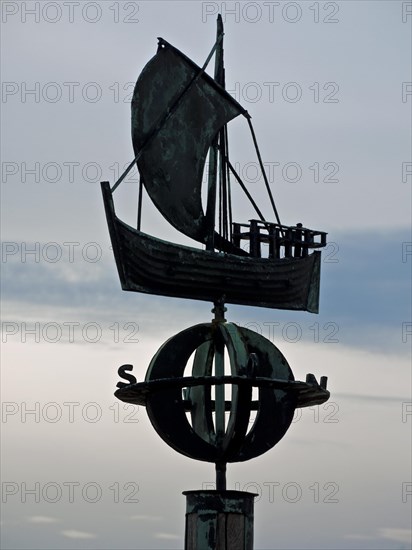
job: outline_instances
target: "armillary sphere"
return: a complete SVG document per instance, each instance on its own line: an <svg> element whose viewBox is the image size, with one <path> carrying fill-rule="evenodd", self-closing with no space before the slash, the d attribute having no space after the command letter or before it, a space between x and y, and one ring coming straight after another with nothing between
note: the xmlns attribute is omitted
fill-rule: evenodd
<svg viewBox="0 0 412 550"><path fill-rule="evenodd" d="M258 333L225 321L223 303L217 303L214 310L215 318L211 323L199 324L186 329L171 338L162 345L151 361L144 382L137 383L134 375L124 373L133 369L132 365L123 365L119 370L119 375L128 380L128 384L120 381L115 395L124 402L145 406L152 424L162 439L175 450L191 458L216 463L217 489L224 490L226 463L248 460L263 454L279 442L289 428L296 408L324 403L330 395L326 388L327 377L322 377L319 385L312 374L308 374L305 382L295 381L292 371L285 358L276 346ZM191 355L194 354L191 376L184 376ZM225 360L230 362L230 374L225 374ZM252 399L253 388L258 388L258 400ZM252 423L251 418L252 411L258 411ZM232 398L226 399L225 394Z"/></svg>

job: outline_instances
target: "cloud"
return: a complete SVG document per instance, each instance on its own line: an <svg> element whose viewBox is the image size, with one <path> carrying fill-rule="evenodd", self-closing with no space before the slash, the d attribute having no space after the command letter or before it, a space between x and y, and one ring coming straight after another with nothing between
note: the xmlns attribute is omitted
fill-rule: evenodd
<svg viewBox="0 0 412 550"><path fill-rule="evenodd" d="M157 533L153 536L156 538L160 539L175 540L181 539L181 537L177 535L168 533Z"/></svg>
<svg viewBox="0 0 412 550"><path fill-rule="evenodd" d="M382 538L398 542L404 544L411 544L412 540L412 529L394 528L379 528L376 535L358 534L348 534L344 536L345 539L356 540L375 540L378 538Z"/></svg>
<svg viewBox="0 0 412 550"><path fill-rule="evenodd" d="M163 518L159 516L143 515L134 515L130 517L131 520L146 521L159 521Z"/></svg>
<svg viewBox="0 0 412 550"><path fill-rule="evenodd" d="M375 324L382 321L389 325L391 321L410 318L410 281L412 262L411 238L410 229L381 232L358 232L336 235L336 253L328 258L324 256L324 271L322 311L327 311L334 307L341 317L357 319Z"/></svg>
<svg viewBox="0 0 412 550"><path fill-rule="evenodd" d="M396 541L401 543L410 544L412 543L412 529L394 528L380 528L379 531L379 535L383 538Z"/></svg>
<svg viewBox="0 0 412 550"><path fill-rule="evenodd" d="M348 534L344 536L345 539L354 540L371 540L375 539L375 537L370 535L354 534Z"/></svg>
<svg viewBox="0 0 412 550"><path fill-rule="evenodd" d="M333 394L334 398L341 400L342 399L348 399L362 401L368 400L369 401L375 401L380 403L384 402L391 403L397 403L401 404L407 402L411 397L404 395L403 396L399 395L398 396L382 394L371 395L358 393L346 393L334 392Z"/></svg>
<svg viewBox="0 0 412 550"><path fill-rule="evenodd" d="M97 537L97 535L92 533L85 532L71 529L73 530L67 530L61 531L61 534L66 537L73 539L93 539Z"/></svg>
<svg viewBox="0 0 412 550"><path fill-rule="evenodd" d="M331 337L338 338L341 344L363 348L395 349L402 341L402 327L410 318L410 281L412 258L410 247L411 238L407 230L388 230L384 233L367 231L330 235L330 242L335 241L332 247L323 252L320 316L285 311L277 312L264 308L247 308L230 305L230 320L241 323L241 317L246 323L254 318L257 322L280 321L284 323L305 320L307 327L303 332L302 339L320 338L326 342L333 341ZM26 262L22 262L21 244L17 243L18 253L7 255L2 267L4 301L7 314L23 315L32 310L38 312L56 309L60 311L75 311L78 318L114 314L135 315L144 311L146 327L155 326L158 333L169 311L173 312L173 316L186 319L189 325L193 318L198 322L199 302L190 300L183 300L138 294L121 291L112 254L107 251L97 263L91 263L78 256L71 264L67 250L58 263L46 262L41 254L38 259L27 255ZM27 249L34 248L34 243L28 243ZM40 244L40 251L45 246Z"/></svg>
<svg viewBox="0 0 412 550"><path fill-rule="evenodd" d="M58 519L53 517L47 516L28 516L27 521L31 523L42 524L46 524L55 523L61 520Z"/></svg>

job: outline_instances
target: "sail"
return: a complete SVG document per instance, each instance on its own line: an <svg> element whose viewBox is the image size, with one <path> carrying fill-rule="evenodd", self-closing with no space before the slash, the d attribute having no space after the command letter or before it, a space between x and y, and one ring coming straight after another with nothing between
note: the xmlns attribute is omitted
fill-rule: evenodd
<svg viewBox="0 0 412 550"><path fill-rule="evenodd" d="M158 51L145 67L137 81L132 101L132 140L140 174L149 195L158 209L170 224L186 235L200 242L205 242L208 230L201 200L201 188L204 165L211 142L221 127L232 119L246 111L233 98L210 77L204 73L199 76L201 69L177 49L160 39Z"/></svg>

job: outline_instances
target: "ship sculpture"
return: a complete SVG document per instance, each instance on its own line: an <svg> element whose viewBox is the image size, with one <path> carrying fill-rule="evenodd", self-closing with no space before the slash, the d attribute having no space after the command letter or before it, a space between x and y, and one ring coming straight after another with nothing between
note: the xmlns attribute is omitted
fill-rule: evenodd
<svg viewBox="0 0 412 550"><path fill-rule="evenodd" d="M223 58L223 24L219 16L216 42L204 65L200 67L169 43L160 38L157 53L146 65L136 83L132 103L132 138L135 158L112 188L107 181L101 183L109 230L122 290L214 302L214 320L184 329L164 343L153 357L142 383L126 371L134 370L132 365L122 365L117 373L128 382L118 382L115 396L122 401L145 407L153 427L166 443L182 455L216 464L216 491L185 491L187 499L185 550L253 550L253 493L226 490L226 463L249 460L266 452L280 441L290 426L296 408L322 404L329 398L326 376L318 382L313 374L307 374L305 382L296 381L286 359L274 344L259 334L225 321L226 303L318 312L320 276L320 248L326 246L326 233L306 228L301 224L287 226L280 222L248 112L225 89ZM267 221L229 159L228 124L237 116L243 116L250 129L275 221ZM172 226L201 245L196 248L162 240L141 231L142 189L147 191L157 209ZM112 193L136 164L140 175L137 227L131 227L116 216ZM231 195L232 179L239 185L256 211L257 218L241 223L233 221ZM209 164L205 211L202 206L202 180L207 160ZM214 53L215 57L214 79L204 71Z"/></svg>
<svg viewBox="0 0 412 550"><path fill-rule="evenodd" d="M320 275L320 253L317 249L326 245L326 233L305 228L300 224L289 226L281 224L259 151L250 115L224 88L223 49L218 47L221 43L221 33L212 52L217 48L215 79L205 72L206 64L201 68L168 42L160 38L157 53L146 65L136 83L132 101L132 138L135 156L129 167L111 189L108 182L101 182L108 224L119 276L123 290L209 301L217 301L224 295L226 303L318 312ZM267 221L229 159L228 138L228 122L241 115L248 124L276 222ZM141 231L141 211L143 186L164 218L181 233L204 245L203 249L167 242ZM140 177L137 229L132 227L116 217L112 193L136 163ZM239 184L256 211L257 218L240 224L232 220L231 183ZM202 206L202 179L207 158L209 167L206 212ZM217 198L220 206L218 217L216 213Z"/></svg>

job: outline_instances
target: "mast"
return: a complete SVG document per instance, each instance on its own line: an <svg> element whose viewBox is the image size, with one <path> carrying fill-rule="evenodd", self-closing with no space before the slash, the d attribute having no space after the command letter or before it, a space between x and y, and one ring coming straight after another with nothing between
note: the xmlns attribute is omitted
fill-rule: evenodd
<svg viewBox="0 0 412 550"><path fill-rule="evenodd" d="M210 148L209 155L208 191L207 196L206 221L208 232L206 243L206 250L214 250L214 239L215 225L217 185L217 171L219 139L219 134L217 134L214 139ZM216 82L223 86L224 85L223 52L223 23L220 13L217 19L217 26L216 41L218 44L215 55L215 67L214 78Z"/></svg>
<svg viewBox="0 0 412 550"><path fill-rule="evenodd" d="M219 195L220 199L219 216L219 232L225 240L228 240L229 235L228 224L228 213L227 172L227 168L225 159L227 151L227 127L225 124L221 129L219 133ZM218 73L215 77L215 80L225 89L225 71L223 61L223 48L222 46L221 55L221 59L219 60ZM222 33L223 31L223 23L222 25Z"/></svg>

